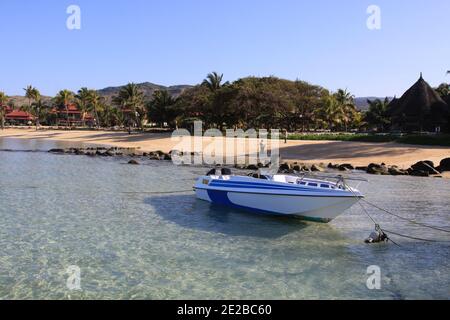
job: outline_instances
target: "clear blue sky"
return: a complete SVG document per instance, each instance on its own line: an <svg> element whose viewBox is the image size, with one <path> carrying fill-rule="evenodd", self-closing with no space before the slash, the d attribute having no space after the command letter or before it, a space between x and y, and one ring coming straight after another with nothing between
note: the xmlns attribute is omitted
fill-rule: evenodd
<svg viewBox="0 0 450 320"><path fill-rule="evenodd" d="M433 86L450 79L444 72L450 69L450 1L446 0L314 0L229 0L225 1L207 0L74 0L70 1L60 0L0 0L0 7L0 89L10 95L23 94L22 88L29 84L38 87L44 95L53 95L61 88L76 90L82 86L95 88L147 81L166 85L199 83L209 71L223 72L227 81L250 75L261 76L273 75L293 80L299 78L331 89L346 88L357 96L378 95L399 95L413 83L422 71L425 79ZM81 30L70 31L66 27L66 9L71 3L81 7ZM381 9L381 31L371 31L366 27L367 7L376 3Z"/></svg>

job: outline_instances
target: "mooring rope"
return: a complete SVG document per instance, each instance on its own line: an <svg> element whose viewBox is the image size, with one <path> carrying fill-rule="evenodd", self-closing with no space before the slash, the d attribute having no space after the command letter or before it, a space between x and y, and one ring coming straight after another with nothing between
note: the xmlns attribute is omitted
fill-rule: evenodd
<svg viewBox="0 0 450 320"><path fill-rule="evenodd" d="M362 199L360 200L375 208L388 214L396 217L402 220L407 221L414 224L424 227L440 231L450 233L450 230L440 228L440 227L433 226L415 221L404 217L389 211L374 204L364 199Z"/></svg>
<svg viewBox="0 0 450 320"><path fill-rule="evenodd" d="M390 230L384 229L384 231L385 231L392 234L397 235L397 236L411 239L416 240L427 242L439 243L440 242L449 243L450 241L443 240L427 239L416 237L406 235L398 233L395 232Z"/></svg>
<svg viewBox="0 0 450 320"><path fill-rule="evenodd" d="M369 204L369 205L373 205L372 204L365 200L357 196L353 191L348 185L344 183L344 185L358 200L358 202L361 207L365 213L371 220L375 225L375 228L379 228L380 231L385 235L387 239L396 245L400 247L400 245L395 242L389 237L387 236L385 232L387 232L395 235L400 237L427 242L432 242L437 243L442 242L446 243L450 242L450 241L442 240L427 239L405 235L400 233L385 229L381 228L381 227L376 221L368 212L366 208L362 205L361 201L363 201ZM378 206L373 206L379 209L384 211L386 211L381 208L376 207ZM443 231L448 232L448 230L441 229L440 231ZM433 228L435 227L426 225L427 227L431 227ZM414 222L411 220L407 220L411 222ZM421 226L423 224L417 223ZM386 210L387 213L391 213L389 212ZM395 213L394 216L396 216Z"/></svg>

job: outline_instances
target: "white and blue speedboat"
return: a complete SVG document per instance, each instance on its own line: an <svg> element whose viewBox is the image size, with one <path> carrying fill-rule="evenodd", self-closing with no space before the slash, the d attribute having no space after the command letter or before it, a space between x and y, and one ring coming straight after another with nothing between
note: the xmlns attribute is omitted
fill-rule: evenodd
<svg viewBox="0 0 450 320"><path fill-rule="evenodd" d="M359 201L363 196L358 190L347 185L342 176L332 177L337 181L323 180L306 176L308 175L299 176L279 174L271 175L260 175L256 177L231 175L229 170L218 174L214 173L199 177L194 186L197 198L216 204L224 205L260 213L297 216L309 220L324 222L329 222Z"/></svg>

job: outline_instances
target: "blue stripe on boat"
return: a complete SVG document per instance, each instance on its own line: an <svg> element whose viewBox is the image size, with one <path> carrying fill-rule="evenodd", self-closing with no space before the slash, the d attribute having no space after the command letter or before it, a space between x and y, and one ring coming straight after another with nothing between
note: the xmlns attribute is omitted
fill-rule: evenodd
<svg viewBox="0 0 450 320"><path fill-rule="evenodd" d="M299 191L320 192L322 193L327 192L327 193L334 192L340 192L341 190L313 188L308 188L293 186L269 185L271 184L241 184L233 182L228 182L224 183L222 182L218 183L214 179L208 186L215 187L224 187L235 188L258 189L271 189L282 190Z"/></svg>

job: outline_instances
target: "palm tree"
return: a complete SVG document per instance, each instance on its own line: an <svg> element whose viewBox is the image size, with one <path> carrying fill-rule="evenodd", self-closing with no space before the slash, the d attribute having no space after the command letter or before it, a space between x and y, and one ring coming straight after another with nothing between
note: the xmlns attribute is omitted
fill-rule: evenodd
<svg viewBox="0 0 450 320"><path fill-rule="evenodd" d="M95 120L96 120L97 128L101 128L101 124L98 112L101 110L104 104L104 98L98 94L99 93L95 90L90 90L89 89L87 98L88 100L90 109L94 112Z"/></svg>
<svg viewBox="0 0 450 320"><path fill-rule="evenodd" d="M57 105L59 106L63 106L65 107L66 115L67 124L66 122L67 127L69 125L70 125L69 119L68 106L73 100L74 98L74 94L72 91L65 89L60 91L59 91L56 97L54 98Z"/></svg>
<svg viewBox="0 0 450 320"><path fill-rule="evenodd" d="M36 127L36 131L37 130L40 125L40 115L42 107L42 98L40 93L38 89L37 88L33 88L31 91L31 97L34 101L32 111L34 111L34 112L36 119L35 123Z"/></svg>
<svg viewBox="0 0 450 320"><path fill-rule="evenodd" d="M147 107L148 111L148 118L155 122L162 127L164 126L164 123L168 123L172 121L175 117L173 110L170 108L176 103L176 99L173 98L167 90L158 90L153 93L152 98Z"/></svg>
<svg viewBox="0 0 450 320"><path fill-rule="evenodd" d="M9 98L5 93L0 91L0 123L2 131L4 129L5 115L5 111L6 103L8 102Z"/></svg>
<svg viewBox="0 0 450 320"><path fill-rule="evenodd" d="M31 85L28 85L27 87L23 89L25 92L25 96L28 100L28 105L30 109L31 107L31 101L33 100L35 88Z"/></svg>
<svg viewBox="0 0 450 320"><path fill-rule="evenodd" d="M129 109L134 115L136 123L140 128L143 132L143 122L145 114L144 101L144 96L143 92L139 90L137 85L133 83L128 83L127 85L121 88L117 96L113 96L112 103L121 108Z"/></svg>
<svg viewBox="0 0 450 320"><path fill-rule="evenodd" d="M323 104L318 108L314 110L314 115L317 120L323 123L325 123L329 130L333 130L337 124L340 124L342 117L342 109L340 104L335 95L326 95L323 100Z"/></svg>
<svg viewBox="0 0 450 320"><path fill-rule="evenodd" d="M336 100L338 104L340 109L341 119L344 124L345 130L346 132L348 129L348 125L354 117L355 113L357 112L354 103L354 96L349 93L345 88L345 90L341 89L337 89L339 90L335 93Z"/></svg>
<svg viewBox="0 0 450 320"><path fill-rule="evenodd" d="M203 86L205 86L210 89L210 91L214 92L221 88L223 86L228 85L228 82L222 84L223 76L223 74L220 74L220 75L216 72L211 72L213 73L209 73L206 78L202 83Z"/></svg>
<svg viewBox="0 0 450 320"><path fill-rule="evenodd" d="M369 109L365 115L365 120L370 124L375 126L382 131L384 131L386 125L390 125L390 120L387 111L389 103L389 99L386 97L383 101L379 99L372 100L367 100L369 105Z"/></svg>
<svg viewBox="0 0 450 320"><path fill-rule="evenodd" d="M85 123L84 121L86 112L89 106L89 100L90 92L88 88L84 87L82 87L77 93L75 96L77 104L78 107L81 112L82 116L82 124L84 127Z"/></svg>

